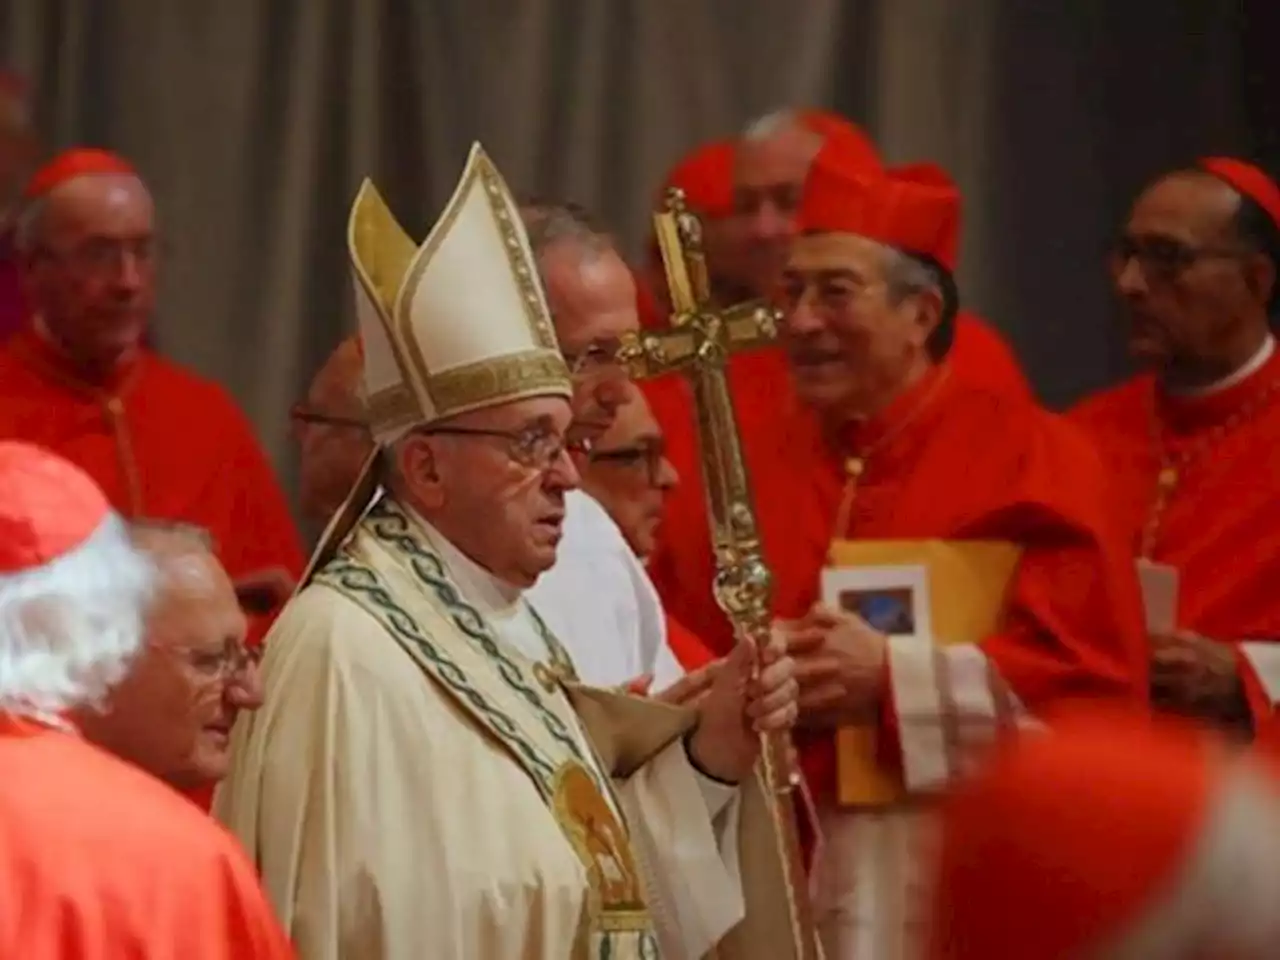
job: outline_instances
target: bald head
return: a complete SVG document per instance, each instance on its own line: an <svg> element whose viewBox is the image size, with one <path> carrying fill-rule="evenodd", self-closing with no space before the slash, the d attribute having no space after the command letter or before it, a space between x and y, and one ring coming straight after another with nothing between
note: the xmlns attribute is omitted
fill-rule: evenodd
<svg viewBox="0 0 1280 960"><path fill-rule="evenodd" d="M303 509L310 520L321 525L338 510L356 482L361 467L374 447L367 423L362 395L363 356L358 338L353 336L341 342L313 378L305 400L294 412L294 427L300 447L300 495Z"/></svg>
<svg viewBox="0 0 1280 960"><path fill-rule="evenodd" d="M182 632L183 622L205 618L220 624L219 633L243 639L246 625L232 581L215 554L212 538L202 529L179 524L169 525L150 525L136 524L132 532L133 542L152 560L158 575L158 595L150 616L149 639L160 644L170 642Z"/></svg>
<svg viewBox="0 0 1280 960"><path fill-rule="evenodd" d="M152 560L158 575L160 602L153 614L160 612L166 601L203 595L216 594L222 586L231 589L231 581L214 554L214 546L211 536L201 528L179 524L153 524L142 522L132 527L132 541Z"/></svg>
<svg viewBox="0 0 1280 960"><path fill-rule="evenodd" d="M119 216L125 212L144 221L150 230L154 220L154 204L148 188L136 175L125 173L86 173L56 185L46 193L25 203L18 219L17 242L22 251L31 251L48 244L57 244L67 231L74 231L86 220L101 220Z"/></svg>

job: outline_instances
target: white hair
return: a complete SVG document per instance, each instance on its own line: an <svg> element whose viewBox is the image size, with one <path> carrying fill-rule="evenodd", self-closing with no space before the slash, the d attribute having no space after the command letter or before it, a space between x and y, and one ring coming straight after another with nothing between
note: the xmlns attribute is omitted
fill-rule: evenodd
<svg viewBox="0 0 1280 960"><path fill-rule="evenodd" d="M0 711L60 724L60 715L75 708L99 705L113 685L122 678L144 641L144 622L156 585L155 565L133 543L125 523L112 513L87 541L74 550L39 568L0 577Z"/></svg>
<svg viewBox="0 0 1280 960"><path fill-rule="evenodd" d="M940 270L919 258L890 246L881 244L884 254L884 267L886 281L892 298L899 302L908 295L929 291L933 291L945 302L946 296Z"/></svg>

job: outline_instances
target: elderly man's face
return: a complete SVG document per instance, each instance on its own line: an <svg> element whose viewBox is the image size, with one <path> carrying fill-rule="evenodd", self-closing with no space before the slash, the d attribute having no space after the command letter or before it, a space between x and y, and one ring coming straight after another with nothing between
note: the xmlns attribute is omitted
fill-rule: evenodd
<svg viewBox="0 0 1280 960"><path fill-rule="evenodd" d="M1262 279L1270 280L1270 268L1263 259L1242 248L1235 233L1234 218L1240 201L1227 185L1210 176L1192 172L1168 176L1147 189L1137 200L1109 262L1112 280L1128 311L1130 354L1148 364L1169 371L1206 364L1239 340L1242 323L1259 323L1271 282L1262 293ZM1259 268L1269 277L1260 279Z"/></svg>
<svg viewBox="0 0 1280 960"><path fill-rule="evenodd" d="M558 397L538 397L467 413L407 437L396 448L400 473L410 492L413 505L449 540L473 560L507 583L527 588L554 563L565 515L564 494L578 485L578 474L564 446L571 421L570 403Z"/></svg>
<svg viewBox="0 0 1280 960"><path fill-rule="evenodd" d="M927 340L938 319L937 309L923 309L922 295L909 295L895 303L886 272L890 252L878 243L847 234L817 234L798 237L784 275L781 299L785 317L781 332L799 397L820 413L853 418L869 416L883 407L909 380L914 372L928 366Z"/></svg>
<svg viewBox="0 0 1280 960"><path fill-rule="evenodd" d="M107 369L141 344L154 303L156 259L154 245L153 204L146 187L135 177L124 175L81 176L56 188L47 198L35 246L25 261L25 280L29 298L47 328L74 360L90 368Z"/></svg>
<svg viewBox="0 0 1280 960"><path fill-rule="evenodd" d="M664 436L642 392L633 385L628 402L620 408L613 424L591 452L583 472L583 488L601 504L619 526L633 551L640 557L647 557L654 548L666 493L678 482L678 475L665 454Z"/></svg>
<svg viewBox="0 0 1280 960"><path fill-rule="evenodd" d="M260 707L262 694L256 659L244 647L247 625L228 576L213 555L202 547L175 543L176 534L161 534L156 556L164 571L163 589L149 618L146 650L123 682L114 689L103 712L87 712L79 719L88 738L181 790L201 788L219 780L227 773L229 734L240 710Z"/></svg>
<svg viewBox="0 0 1280 960"><path fill-rule="evenodd" d="M322 524L336 512L352 489L361 467L374 447L358 394L362 363L356 340L343 341L313 379L305 401L291 410L291 420L300 448L300 500L307 517Z"/></svg>
<svg viewBox="0 0 1280 960"><path fill-rule="evenodd" d="M737 148L734 176L736 218L746 276L750 278L758 295L769 296L775 292L797 231L797 216L807 171L822 143L819 136L797 125L792 125L763 140L744 140Z"/></svg>
<svg viewBox="0 0 1280 960"><path fill-rule="evenodd" d="M621 335L639 329L635 282L631 272L614 250L588 250L575 241L561 241L540 252L540 266L561 350L574 373L574 436L593 441L606 431L627 394L628 379L612 356Z"/></svg>

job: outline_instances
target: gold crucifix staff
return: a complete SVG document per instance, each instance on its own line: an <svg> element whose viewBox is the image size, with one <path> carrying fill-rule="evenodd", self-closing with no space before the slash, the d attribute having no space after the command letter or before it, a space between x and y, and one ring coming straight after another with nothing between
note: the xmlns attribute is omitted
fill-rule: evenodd
<svg viewBox="0 0 1280 960"><path fill-rule="evenodd" d="M682 191L672 188L654 222L673 310L669 329L627 335L618 356L633 377L643 379L674 370L682 372L691 383L716 570L713 594L732 624L738 642L751 642L759 649L768 644L771 632L771 576L762 554L748 478L726 372L726 362L735 351L769 344L777 335L778 312L758 301L717 310L712 301L698 218L688 211ZM798 840L792 790L798 781L791 758L789 737L784 734L764 737L760 773L764 778L786 886L795 960L817 960L821 957L808 899L808 888Z"/></svg>

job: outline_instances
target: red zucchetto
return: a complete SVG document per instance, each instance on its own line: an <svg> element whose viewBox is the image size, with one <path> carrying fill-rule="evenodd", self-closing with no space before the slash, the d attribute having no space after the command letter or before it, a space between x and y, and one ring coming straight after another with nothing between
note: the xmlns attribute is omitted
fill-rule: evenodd
<svg viewBox="0 0 1280 960"><path fill-rule="evenodd" d="M104 149L79 147L67 150L59 154L39 169L29 180L23 194L25 200L33 200L45 196L57 187L79 176L119 174L137 176L137 170L123 157Z"/></svg>
<svg viewBox="0 0 1280 960"><path fill-rule="evenodd" d="M0 441L0 574L14 574L41 567L76 549L89 539L109 515L110 507L104 493L81 468L42 447L18 441Z"/></svg>
<svg viewBox="0 0 1280 960"><path fill-rule="evenodd" d="M920 164L888 171L883 177L866 176L857 159L841 150L837 141L828 141L819 153L806 180L799 216L801 229L806 232L832 232L858 234L915 255L932 258L949 271L955 270L960 220L960 194L946 172L931 164Z"/></svg>
<svg viewBox="0 0 1280 960"><path fill-rule="evenodd" d="M699 147L684 157L669 173L664 184L664 196L659 198L659 206L665 198L665 189L678 188L684 192L688 208L695 213L710 218L721 218L733 213L733 178L734 146L731 141L713 141Z"/></svg>
<svg viewBox="0 0 1280 960"><path fill-rule="evenodd" d="M1258 167L1242 160L1225 157L1212 157L1199 160L1198 165L1201 169L1231 186L1239 193L1248 197L1266 212L1275 224L1280 228L1280 186Z"/></svg>

